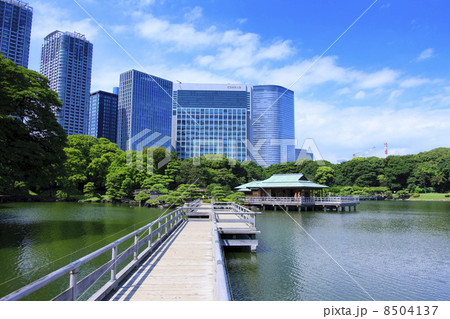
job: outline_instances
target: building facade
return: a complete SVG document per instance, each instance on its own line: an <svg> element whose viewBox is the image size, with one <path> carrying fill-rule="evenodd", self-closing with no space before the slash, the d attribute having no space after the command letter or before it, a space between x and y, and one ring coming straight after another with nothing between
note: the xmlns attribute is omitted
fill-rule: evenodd
<svg viewBox="0 0 450 319"><path fill-rule="evenodd" d="M296 161L304 159L309 160L314 160L314 155L313 153L308 151L309 150L301 149L295 149L295 159Z"/></svg>
<svg viewBox="0 0 450 319"><path fill-rule="evenodd" d="M294 92L283 87L274 85L260 85L253 86L252 95L252 106L251 111L249 140L252 145L249 149L249 158L264 167L271 165L289 161L295 161L295 120L294 97Z"/></svg>
<svg viewBox="0 0 450 319"><path fill-rule="evenodd" d="M116 143L117 129L118 96L117 94L102 91L98 91L90 94L89 116L88 127L88 135L94 136L99 138L103 137L109 139L111 142Z"/></svg>
<svg viewBox="0 0 450 319"><path fill-rule="evenodd" d="M223 154L228 158L243 161L247 159L246 145L248 136L248 123L251 101L251 87L246 85L192 84L179 83L174 85L173 99L172 136L172 144L181 160L209 154Z"/></svg>
<svg viewBox="0 0 450 319"><path fill-rule="evenodd" d="M173 90L173 82L135 70L131 70L121 74L120 79L118 109L117 144L123 150L141 150L146 147L157 146L169 149L171 144L172 88Z"/></svg>
<svg viewBox="0 0 450 319"><path fill-rule="evenodd" d="M40 73L48 78L50 82L50 86L58 95L63 104L62 108L56 115L58 121L68 134L87 134L88 114L92 67L93 46L83 34L55 31L45 37L41 53Z"/></svg>
<svg viewBox="0 0 450 319"><path fill-rule="evenodd" d="M28 68L29 54L33 12L32 8L27 4L21 1L13 0L0 0L0 51L3 56L13 61L18 65Z"/></svg>

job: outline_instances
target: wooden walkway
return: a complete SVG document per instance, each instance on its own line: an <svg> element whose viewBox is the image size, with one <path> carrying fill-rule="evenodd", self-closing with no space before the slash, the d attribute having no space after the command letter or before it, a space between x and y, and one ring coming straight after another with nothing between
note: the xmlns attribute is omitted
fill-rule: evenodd
<svg viewBox="0 0 450 319"><path fill-rule="evenodd" d="M117 288L113 295L106 299L117 301L122 300L129 301L144 300L148 301L181 300L186 300L190 301L199 300L207 301L214 300L214 293L215 275L213 251L213 226L211 220L190 220L179 227L153 254L146 262Z"/></svg>

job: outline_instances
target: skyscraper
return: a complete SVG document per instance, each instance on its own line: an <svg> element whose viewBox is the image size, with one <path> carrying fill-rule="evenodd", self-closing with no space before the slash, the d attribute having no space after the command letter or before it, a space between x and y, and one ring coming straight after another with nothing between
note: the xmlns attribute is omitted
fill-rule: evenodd
<svg viewBox="0 0 450 319"><path fill-rule="evenodd" d="M116 144L117 126L118 95L103 91L97 91L90 95L89 115L88 130L88 135L99 137L103 137L108 139L112 142Z"/></svg>
<svg viewBox="0 0 450 319"><path fill-rule="evenodd" d="M249 141L257 151L249 154L251 159L262 166L267 166L283 162L295 160L295 125L294 102L294 92L283 87L274 85L259 85L253 87L252 96L252 104L250 130L251 130Z"/></svg>
<svg viewBox="0 0 450 319"><path fill-rule="evenodd" d="M0 0L0 50L3 56L13 61L18 65L28 68L29 53L32 22L33 10L28 4L21 1L13 0Z"/></svg>
<svg viewBox="0 0 450 319"><path fill-rule="evenodd" d="M208 154L223 154L228 158L243 161L247 159L246 143L248 135L248 117L251 101L251 87L246 85L196 84L189 84L182 83L174 85L173 117L172 124L173 128L172 143L181 159L190 158Z"/></svg>
<svg viewBox="0 0 450 319"><path fill-rule="evenodd" d="M50 86L58 95L63 104L63 106L56 116L59 122L69 135L74 134L87 134L87 130L89 99L91 80L92 65L93 45L88 41L84 35L77 33L54 31L45 37L41 53L41 58L40 73L45 76L50 80Z"/></svg>
<svg viewBox="0 0 450 319"><path fill-rule="evenodd" d="M146 147L157 146L163 147L169 149L171 142L171 132L172 96L173 82L135 70L131 70L121 74L120 78L118 111L117 144L123 150L141 150Z"/></svg>

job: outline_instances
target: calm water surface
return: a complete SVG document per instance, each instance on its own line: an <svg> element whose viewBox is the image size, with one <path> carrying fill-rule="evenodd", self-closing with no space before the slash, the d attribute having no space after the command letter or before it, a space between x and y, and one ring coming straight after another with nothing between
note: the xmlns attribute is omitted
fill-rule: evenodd
<svg viewBox="0 0 450 319"><path fill-rule="evenodd" d="M0 296L3 296L63 266L120 238L160 217L164 210L107 204L55 203L9 203L0 205ZM43 289L28 299L35 300L48 300L55 296L53 292L62 288L66 289L68 280L66 276L48 289ZM85 273L111 258L109 253L86 267Z"/></svg>
<svg viewBox="0 0 450 319"><path fill-rule="evenodd" d="M257 219L257 226L261 232L257 254L231 252L226 254L227 266L230 278L233 298L237 300L372 300L450 300L450 202L403 202L380 201L376 202L362 202L356 213L290 212L291 218L284 212L264 211Z"/></svg>
<svg viewBox="0 0 450 319"><path fill-rule="evenodd" d="M234 300L370 300L371 296L377 300L450 300L450 202L363 202L356 213L290 212L291 218L286 213L265 211L257 219L257 227L261 230L257 254L245 252L226 252L226 262ZM0 205L0 297L119 238L159 217L164 210L101 204L55 203L11 203ZM68 278L64 278L53 286L43 290L28 298L35 300L51 299L53 290L67 287ZM106 254L104 261L110 259L110 254Z"/></svg>

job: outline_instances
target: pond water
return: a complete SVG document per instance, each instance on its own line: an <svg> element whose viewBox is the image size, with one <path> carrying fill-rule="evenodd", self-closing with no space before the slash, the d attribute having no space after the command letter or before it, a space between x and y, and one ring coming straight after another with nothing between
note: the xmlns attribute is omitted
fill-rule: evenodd
<svg viewBox="0 0 450 319"><path fill-rule="evenodd" d="M238 300L373 300L450 300L450 202L367 201L360 204L355 212L338 213L334 212L302 212L264 211L257 219L257 228L261 230L257 254L250 255L244 252L226 252L226 262L230 280L233 299Z"/></svg>
<svg viewBox="0 0 450 319"><path fill-rule="evenodd" d="M265 211L257 217L257 226L261 231L257 253L226 251L226 262L233 300L450 300L450 202L411 202L373 201L361 203L356 212L301 212ZM164 210L104 204L54 203L9 203L0 205L0 297L5 295L107 244L152 221L164 214ZM50 287L32 295L29 300L49 300L52 296ZM67 287L67 277L57 285Z"/></svg>

